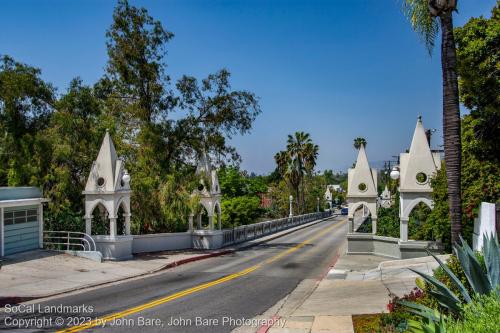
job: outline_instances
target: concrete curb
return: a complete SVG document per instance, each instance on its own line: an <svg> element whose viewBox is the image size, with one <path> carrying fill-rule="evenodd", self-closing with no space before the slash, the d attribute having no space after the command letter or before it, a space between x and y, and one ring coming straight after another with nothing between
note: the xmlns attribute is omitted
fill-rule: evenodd
<svg viewBox="0 0 500 333"><path fill-rule="evenodd" d="M241 243L232 248L227 248L223 250L179 260L169 263L152 270L142 273L102 282L95 284L89 284L72 288L54 293L45 294L40 296L23 296L19 297L15 296L4 297L0 297L0 308L5 306L7 304L17 304L37 299L52 297L85 289L98 287L127 280L146 276L168 269L189 263L215 257L233 253L237 251L246 249L287 235L299 230L301 230L337 216L333 215L332 216L314 221L279 232L271 237L263 239L256 242L250 241ZM249 242L254 242L250 244L244 244Z"/></svg>

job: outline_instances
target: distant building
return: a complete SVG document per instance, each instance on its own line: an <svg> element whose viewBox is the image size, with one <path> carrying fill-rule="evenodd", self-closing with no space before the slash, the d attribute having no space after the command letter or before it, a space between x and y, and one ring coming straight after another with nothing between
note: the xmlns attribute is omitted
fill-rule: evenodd
<svg viewBox="0 0 500 333"><path fill-rule="evenodd" d="M327 188L331 190L329 191L341 193L344 191L340 184L333 184L331 185L327 185Z"/></svg>

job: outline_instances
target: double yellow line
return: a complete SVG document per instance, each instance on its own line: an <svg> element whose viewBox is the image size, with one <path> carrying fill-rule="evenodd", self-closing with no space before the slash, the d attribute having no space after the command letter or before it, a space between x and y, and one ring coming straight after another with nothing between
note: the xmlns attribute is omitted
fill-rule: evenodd
<svg viewBox="0 0 500 333"><path fill-rule="evenodd" d="M106 323L111 322L117 319L132 315L147 309L155 307L183 297L203 290L246 275L260 268L266 264L269 264L276 261L285 256L296 251L327 233L339 224L337 223L317 233L312 237L295 246L268 259L263 262L236 273L228 275L219 279L196 286L150 302L119 312L113 313L109 315L98 318L81 325L70 327L58 332L76 332L99 326L105 326Z"/></svg>

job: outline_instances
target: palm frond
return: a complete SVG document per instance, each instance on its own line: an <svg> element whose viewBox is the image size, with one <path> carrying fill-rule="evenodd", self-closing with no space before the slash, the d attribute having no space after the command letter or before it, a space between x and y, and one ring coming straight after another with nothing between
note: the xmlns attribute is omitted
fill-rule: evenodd
<svg viewBox="0 0 500 333"><path fill-rule="evenodd" d="M435 41L439 31L439 26L436 18L431 13L429 9L429 0L403 0L403 13L409 20L414 30L421 37L430 55L435 45Z"/></svg>

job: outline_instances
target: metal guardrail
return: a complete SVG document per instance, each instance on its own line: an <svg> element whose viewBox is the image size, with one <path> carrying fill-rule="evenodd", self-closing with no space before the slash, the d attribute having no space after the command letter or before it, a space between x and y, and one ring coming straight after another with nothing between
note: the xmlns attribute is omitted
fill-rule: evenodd
<svg viewBox="0 0 500 333"><path fill-rule="evenodd" d="M240 226L230 229L223 229L223 246L234 244L262 237L282 230L320 219L328 217L332 215L333 211L326 211L324 212L320 212L312 213L290 217L267 221L257 223L253 224Z"/></svg>
<svg viewBox="0 0 500 333"><path fill-rule="evenodd" d="M44 231L43 244L45 248L53 250L63 250L70 251L68 250L87 251L96 251L96 246L94 240L88 234L81 232L59 231Z"/></svg>

